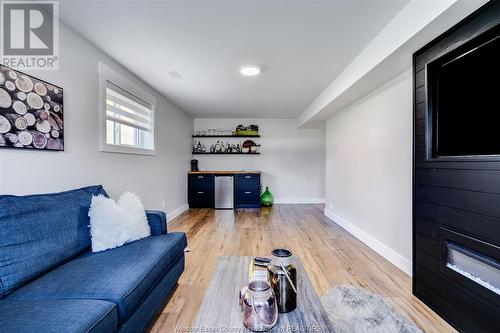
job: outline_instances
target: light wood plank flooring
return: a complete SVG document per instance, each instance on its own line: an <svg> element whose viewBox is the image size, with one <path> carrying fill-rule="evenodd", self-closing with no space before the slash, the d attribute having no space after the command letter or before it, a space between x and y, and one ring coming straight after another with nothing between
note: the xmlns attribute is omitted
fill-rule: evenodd
<svg viewBox="0 0 500 333"><path fill-rule="evenodd" d="M365 288L386 298L402 313L428 333L456 332L452 327L411 294L411 278L383 258L323 215L323 205L276 205L272 208L239 210L231 211L204 209L190 209L169 224L169 231L184 231L187 235L191 252L186 254L186 268L173 295L153 326L151 332L173 333L178 328L185 328L190 326L200 306L212 274L217 257L224 255L255 255L268 256L274 247L287 247L302 259L304 266L317 293L321 295L330 288L338 284L349 284Z"/></svg>

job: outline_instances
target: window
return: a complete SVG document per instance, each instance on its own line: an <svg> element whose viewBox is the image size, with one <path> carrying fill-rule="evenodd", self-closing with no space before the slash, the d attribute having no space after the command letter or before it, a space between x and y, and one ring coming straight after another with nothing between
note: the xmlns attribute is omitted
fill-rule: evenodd
<svg viewBox="0 0 500 333"><path fill-rule="evenodd" d="M101 151L142 154L155 154L155 141L154 98L140 88L136 86L105 65L101 64L100 67L102 101L101 119L102 123L101 144Z"/></svg>

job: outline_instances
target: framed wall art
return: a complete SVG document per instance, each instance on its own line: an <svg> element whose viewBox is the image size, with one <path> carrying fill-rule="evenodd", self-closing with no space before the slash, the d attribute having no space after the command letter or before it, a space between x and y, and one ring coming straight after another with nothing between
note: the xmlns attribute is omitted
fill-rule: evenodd
<svg viewBox="0 0 500 333"><path fill-rule="evenodd" d="M4 66L0 64L0 148L11 148L45 150L60 151L64 150L64 126L63 89L59 87L29 75Z"/></svg>

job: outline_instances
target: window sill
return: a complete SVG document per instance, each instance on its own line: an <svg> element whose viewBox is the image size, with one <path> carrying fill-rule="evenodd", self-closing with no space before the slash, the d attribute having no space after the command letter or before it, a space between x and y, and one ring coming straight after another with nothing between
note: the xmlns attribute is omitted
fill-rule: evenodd
<svg viewBox="0 0 500 333"><path fill-rule="evenodd" d="M130 154L137 155L144 155L155 156L156 154L156 150L143 149L139 148L128 147L115 145L104 145L100 147L100 151L102 152L113 153Z"/></svg>

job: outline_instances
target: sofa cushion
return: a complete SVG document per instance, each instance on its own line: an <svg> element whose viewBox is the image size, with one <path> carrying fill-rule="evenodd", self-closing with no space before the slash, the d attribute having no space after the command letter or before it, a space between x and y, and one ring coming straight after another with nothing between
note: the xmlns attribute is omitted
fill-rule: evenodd
<svg viewBox="0 0 500 333"><path fill-rule="evenodd" d="M9 295L7 299L15 300L54 299L97 299L109 301L117 304L120 325L126 321L130 316L140 305L155 285L167 272L182 253L187 244L185 233L168 233L170 234L149 237L108 251L93 253L85 253L34 281Z"/></svg>
<svg viewBox="0 0 500 333"><path fill-rule="evenodd" d="M58 333L62 332L69 333L101 333L116 332L117 328L117 314L116 305L110 302L95 300L54 300L32 301L18 301L0 300L0 331L4 333Z"/></svg>
<svg viewBox="0 0 500 333"><path fill-rule="evenodd" d="M59 193L22 196L0 195L0 299L4 296L45 272L78 255L90 246L88 210L92 195L106 194L101 185L82 188Z"/></svg>
<svg viewBox="0 0 500 333"><path fill-rule="evenodd" d="M184 270L185 258L184 256L180 256L167 273L156 285L147 298L126 322L119 327L119 333L128 333L147 332L147 329L161 311L167 301L169 295L172 293L176 286L179 278ZM163 332L167 330L159 330Z"/></svg>

